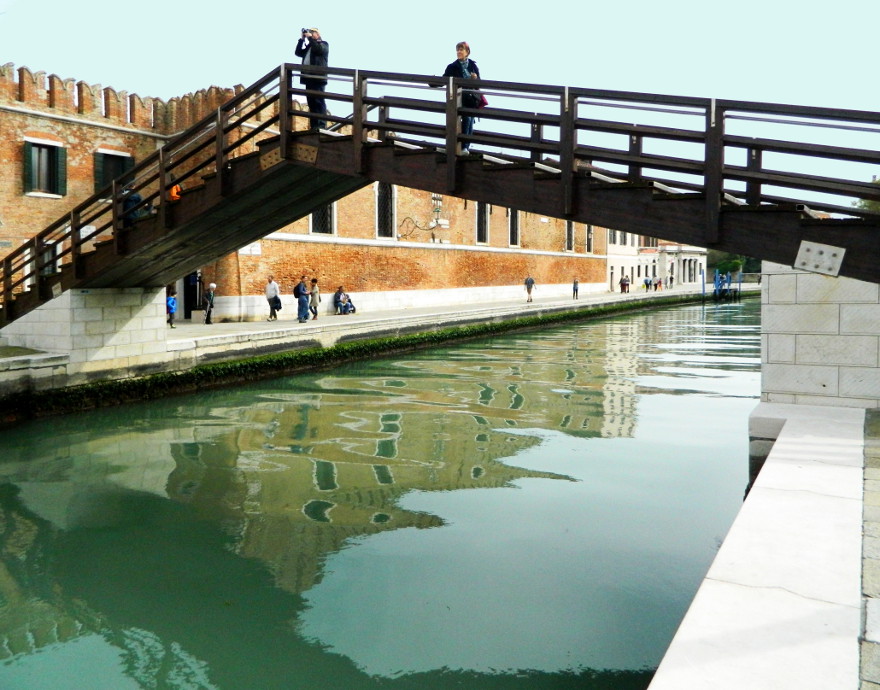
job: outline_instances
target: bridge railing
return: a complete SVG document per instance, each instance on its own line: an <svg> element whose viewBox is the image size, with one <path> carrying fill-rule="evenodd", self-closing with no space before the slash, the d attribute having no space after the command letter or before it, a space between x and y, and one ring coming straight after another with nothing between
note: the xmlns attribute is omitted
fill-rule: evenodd
<svg viewBox="0 0 880 690"><path fill-rule="evenodd" d="M675 96L481 80L445 79L436 76L309 68L289 64L291 72L319 72L328 76L327 99L338 113L354 109L353 131L373 133L381 140L391 137L440 147L458 154L473 143L482 153L554 164L563 178L575 172L589 170L617 179L653 181L679 190L709 194L708 205L713 208L725 200L751 204L806 204L816 211L853 216L872 215L852 203L861 200L878 201L880 186L871 183L880 165L880 113L873 112ZM463 108L461 95L474 87L489 98L488 108ZM463 135L459 123L461 115L479 118L472 135ZM369 105L379 116L358 116L362 105ZM338 123L353 121L334 115L325 119ZM305 97L308 92L293 89L294 96Z"/></svg>
<svg viewBox="0 0 880 690"><path fill-rule="evenodd" d="M564 191L560 215L571 213L574 176L588 174L606 182L650 183L668 191L701 193L706 199L707 244L714 241L723 201L749 205L800 204L819 212L877 219L877 215L853 202L880 201L880 185L870 182L880 165L880 113L555 86L284 64L268 73L104 188L6 256L0 265L0 308L7 310L15 295L39 287L41 300L53 296L59 283L57 276L66 264L73 264L76 276L84 253L109 240L123 254L130 225L143 216L155 216L167 227L173 225L169 191L174 184L195 185L216 177L223 193L230 159L255 151L260 140L277 136L285 154L293 131L320 118L350 133L358 174L366 146L391 139L412 145L433 147L459 157L471 146L498 163L531 163L558 177ZM300 104L311 95L325 96L331 112L325 115L310 113ZM327 77L326 92L309 92L301 82L302 75ZM464 95L478 89L490 102L485 108L464 107ZM472 135L462 133L461 117L478 118ZM455 191L458 166L448 165L447 188ZM135 192L142 199L132 208L125 205ZM0 323L7 322L12 314L0 312Z"/></svg>

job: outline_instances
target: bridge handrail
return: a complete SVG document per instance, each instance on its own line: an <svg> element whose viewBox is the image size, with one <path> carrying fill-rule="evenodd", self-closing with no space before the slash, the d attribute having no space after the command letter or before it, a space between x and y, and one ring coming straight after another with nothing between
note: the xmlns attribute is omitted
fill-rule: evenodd
<svg viewBox="0 0 880 690"><path fill-rule="evenodd" d="M460 155L467 145L485 146L492 155L506 160L551 161L565 190L562 214L570 213L573 176L593 169L611 179L658 182L670 188L704 193L707 206L707 243L713 241L713 224L717 229L723 200L736 198L751 205L806 202L815 210L873 218L871 212L830 201L780 197L776 188L848 198L880 201L880 185L861 179L850 179L796 169L776 169L763 163L762 154L866 165L880 164L880 148L761 136L728 131L728 123L772 122L781 127L880 135L880 112L584 88L337 68L324 68L285 63L271 70L109 184L5 256L0 265L0 309L10 304L15 294L42 284L66 263L76 264L95 242L111 241L122 254L127 232L121 195L136 192L143 197L137 208L150 209L169 228L171 185L184 181L216 179L223 190L229 159L246 152L264 136L279 136L282 155L288 152L293 117L334 122L334 129L350 125L357 161L370 132L418 137L450 155ZM319 115L294 107L294 100L315 94L294 81L303 75L327 77L329 89L321 94L331 103L353 106L353 116ZM462 106L462 95L475 89L493 99L488 108L474 109ZM695 147L690 157L648 150L665 141ZM461 134L460 117L480 117L480 126L470 135ZM448 166L448 186L455 189L456 166ZM610 145L602 137L626 139L625 145ZM608 114L618 111L637 114L620 120ZM663 120L688 119L688 126ZM732 160L745 154L745 164Z"/></svg>

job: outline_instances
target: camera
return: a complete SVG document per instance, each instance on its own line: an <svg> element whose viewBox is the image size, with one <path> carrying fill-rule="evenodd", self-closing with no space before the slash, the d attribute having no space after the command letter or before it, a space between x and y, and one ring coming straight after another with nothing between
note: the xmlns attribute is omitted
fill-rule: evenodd
<svg viewBox="0 0 880 690"><path fill-rule="evenodd" d="M301 31L302 34L306 34L310 33L310 30L306 28L302 28Z"/></svg>

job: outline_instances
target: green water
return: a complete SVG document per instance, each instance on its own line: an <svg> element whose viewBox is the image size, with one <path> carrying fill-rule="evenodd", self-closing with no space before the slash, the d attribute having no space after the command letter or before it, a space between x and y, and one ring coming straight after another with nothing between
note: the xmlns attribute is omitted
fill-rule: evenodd
<svg viewBox="0 0 880 690"><path fill-rule="evenodd" d="M0 689L263 688L538 688L645 689L742 501L748 473L747 416L758 400L760 380L759 303L668 309L474 342L231 389L75 415L16 427L0 436Z"/></svg>

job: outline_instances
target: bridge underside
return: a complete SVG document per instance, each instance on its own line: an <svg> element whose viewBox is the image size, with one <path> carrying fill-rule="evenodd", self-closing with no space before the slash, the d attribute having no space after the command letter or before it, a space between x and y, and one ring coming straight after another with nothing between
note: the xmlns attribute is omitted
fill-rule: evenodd
<svg viewBox="0 0 880 690"><path fill-rule="evenodd" d="M365 145L358 165L350 137L312 133L291 133L288 151L281 152L278 138L261 142L258 152L232 159L222 176L208 175L202 186L190 190L179 203L168 205L165 216L154 216L120 232L115 239L98 243L75 262L42 279L39 289L22 292L3 311L3 322L9 322L65 289L97 287L161 287L377 180L573 221L761 258L793 266L803 240L846 249L840 275L876 282L880 248L878 225L862 219L818 220L793 205L753 206L722 204L715 241L707 242L705 197L699 192L676 193L650 182L611 181L593 169L576 173L572 183L568 213L559 174L548 165L505 161L482 155L448 157L441 148L404 145L394 140Z"/></svg>
<svg viewBox="0 0 880 690"><path fill-rule="evenodd" d="M566 215L560 175L530 163L508 163L477 155L453 158L455 187L449 188L448 156L436 149L416 149L388 144L374 144L363 149L362 172L363 177L434 192L445 193L481 202L667 240L765 259L793 266L803 240L846 249L840 275L876 283L880 258L880 224L861 219L818 219L794 204L752 206L722 203L715 241L707 240L706 200L703 193L675 193L651 182L609 182L606 175L586 170L575 175L570 210ZM295 138L287 155L294 165L345 175L357 169L349 137L332 137L307 135ZM297 160L305 145L315 147L316 161Z"/></svg>

